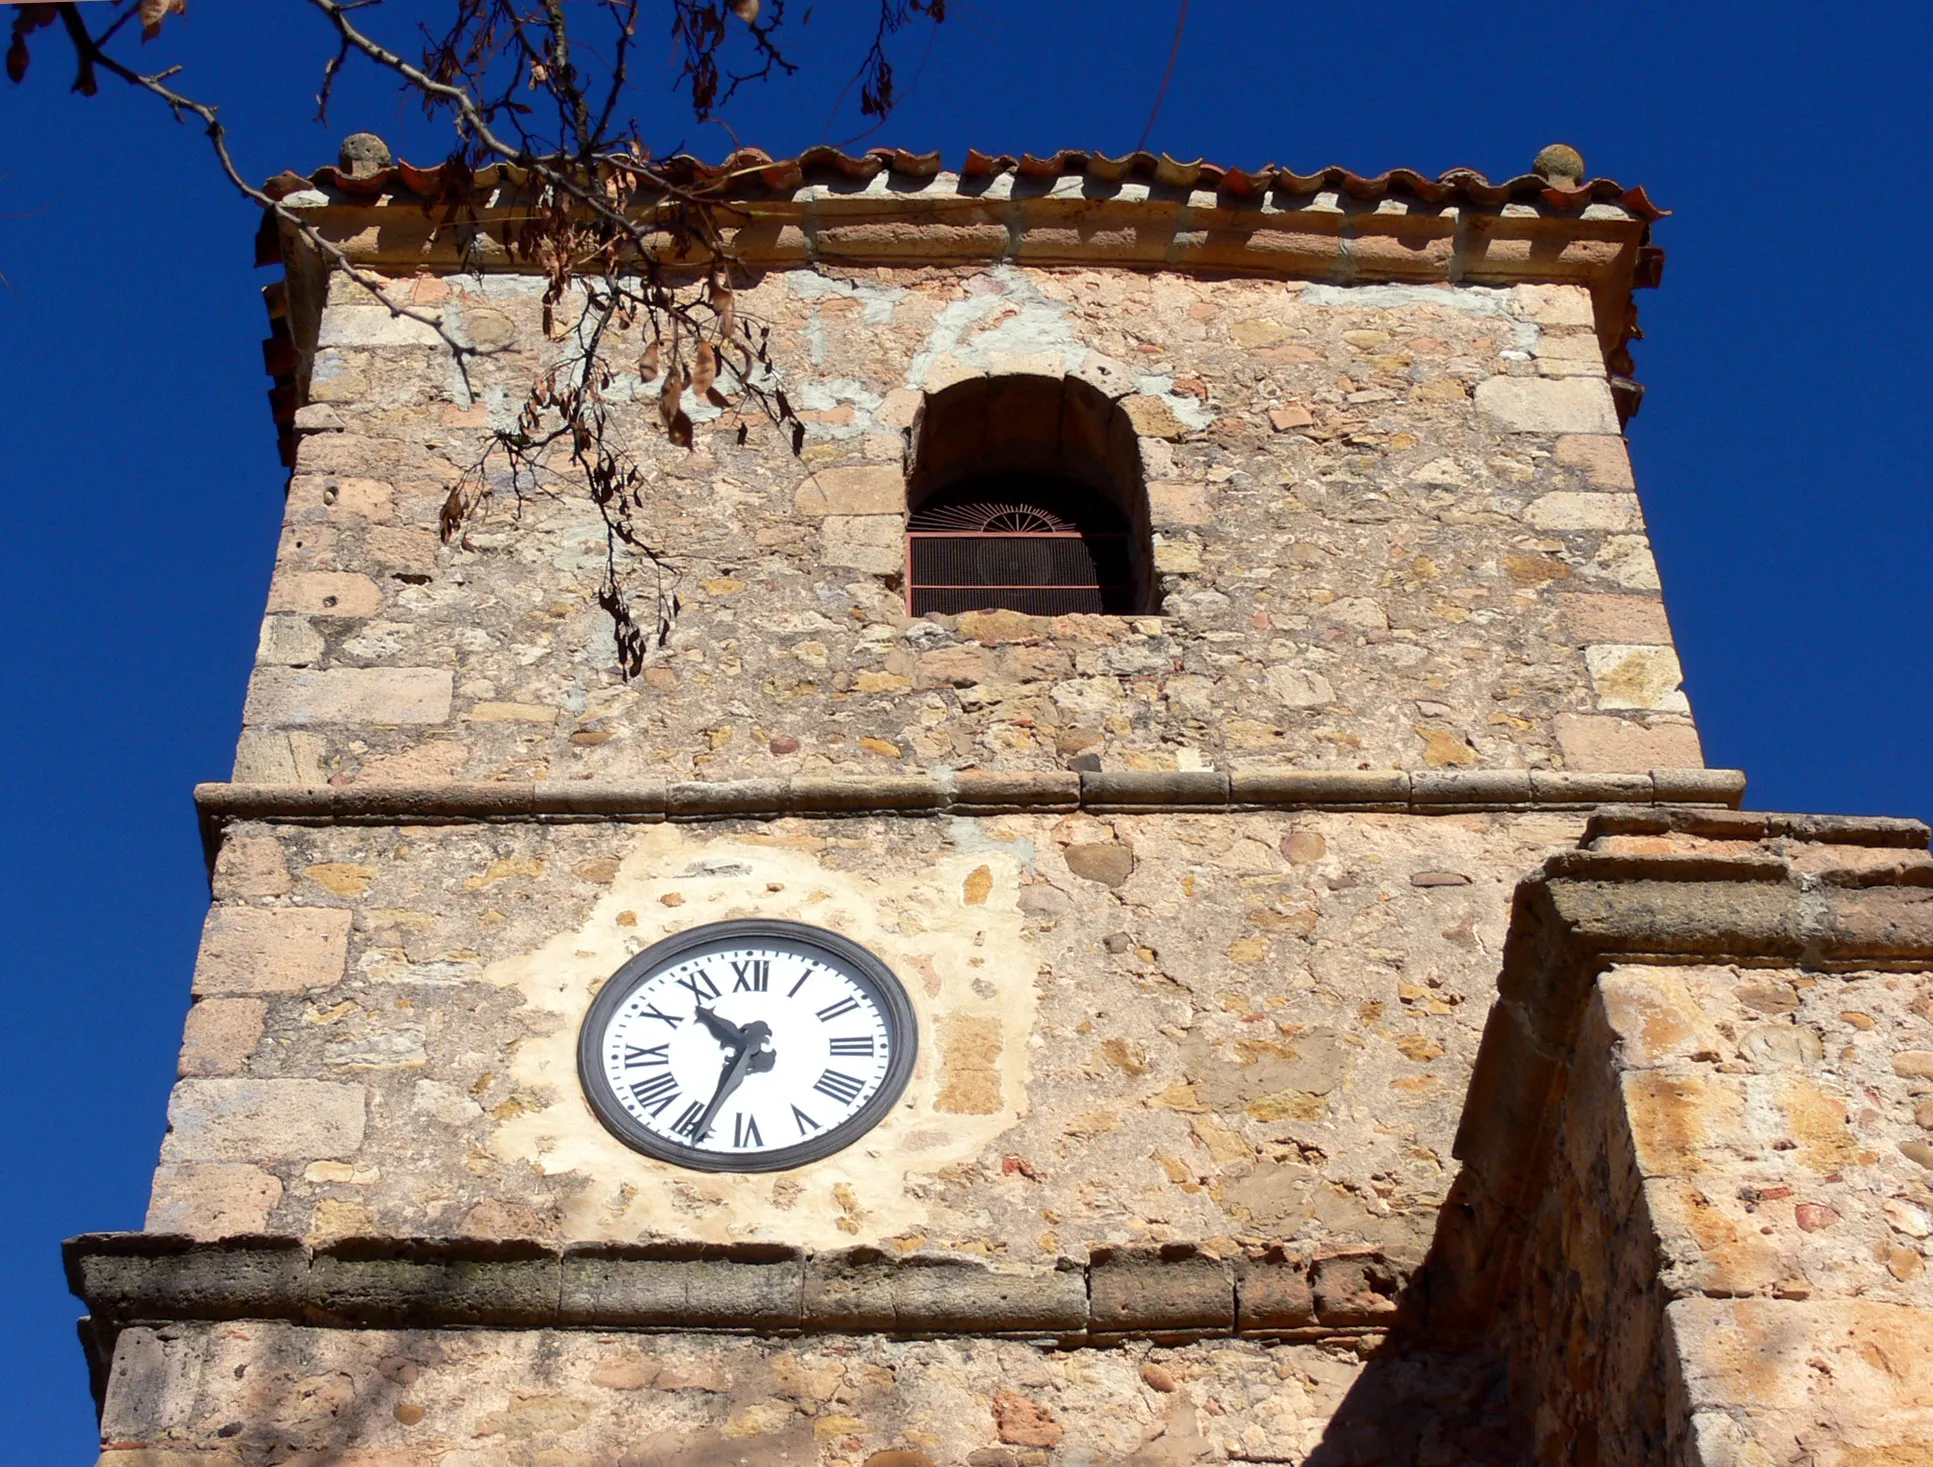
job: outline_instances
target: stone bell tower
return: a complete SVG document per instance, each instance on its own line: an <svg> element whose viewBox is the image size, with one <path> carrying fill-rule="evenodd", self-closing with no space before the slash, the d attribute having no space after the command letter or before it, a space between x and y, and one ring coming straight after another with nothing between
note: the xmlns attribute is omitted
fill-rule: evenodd
<svg viewBox="0 0 1933 1467"><path fill-rule="evenodd" d="M146 1233L77 1238L68 1251L103 1409L103 1467L737 1463L1005 1467L1068 1463L1577 1461L1787 1461L1719 1452L1760 1430L1679 1306L1802 1308L1820 1230L1780 1252L1796 1194L1867 1231L1841 1272L1917 1289L1915 1154L1847 1130L1860 1104L1909 1137L1913 1067L1804 1074L1812 1108L1715 1158L1716 1135L1781 1100L1750 1077L1902 1040L1914 1021L1916 826L1737 815L1742 775L1703 768L1626 454L1635 289L1658 282L1653 205L1552 148L1524 178L1234 171L1158 158L844 156L732 159L740 314L762 322L807 431L802 451L695 398L690 451L650 432L661 383L620 382L682 610L665 649L626 681L595 594L605 542L593 505L566 485L440 542L438 506L554 348L501 233L520 188L486 169L486 204L454 229L433 168L328 169L271 186L386 288L486 354L458 374L441 340L281 233L270 359L294 477L232 781L198 790L214 889ZM797 1054L901 1052L811 1160L772 1169L701 1123L705 1102L805 1138L800 1104L774 1089ZM766 994L695 987L709 937L746 929L828 935ZM809 1037L778 989L845 963L881 1037ZM685 1070L597 1027L619 999ZM1856 1004L1807 975L1871 966ZM1799 1021L1843 1007L1866 1025L1822 1038ZM1652 1185L1697 1170L1747 1181L1699 1190ZM1741 999L1740 966L1784 966Z"/></svg>

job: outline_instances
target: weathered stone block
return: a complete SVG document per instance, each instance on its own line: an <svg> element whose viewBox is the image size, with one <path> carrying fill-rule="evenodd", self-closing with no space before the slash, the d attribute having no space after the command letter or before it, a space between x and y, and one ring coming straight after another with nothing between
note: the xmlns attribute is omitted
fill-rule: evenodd
<svg viewBox="0 0 1933 1467"><path fill-rule="evenodd" d="M1673 640L1662 600L1652 595L1569 594L1557 598L1564 626L1578 645L1613 643L1648 645L1669 645Z"/></svg>
<svg viewBox="0 0 1933 1467"><path fill-rule="evenodd" d="M343 978L352 913L346 909L215 907L207 917L194 983L196 995L297 992L336 984Z"/></svg>
<svg viewBox="0 0 1933 1467"><path fill-rule="evenodd" d="M250 998L210 998L194 1004L187 1017L177 1071L180 1077L235 1074L241 1071L261 1040L267 1006L265 1000Z"/></svg>
<svg viewBox="0 0 1933 1467"><path fill-rule="evenodd" d="M372 616L381 611L383 603L382 591L373 580L363 574L346 572L306 571L277 574L271 585L268 606L270 612L289 612L313 616L357 618Z"/></svg>
<svg viewBox="0 0 1933 1467"><path fill-rule="evenodd" d="M145 1225L149 1232L178 1234L209 1239L265 1232L271 1214L284 1195L284 1185L275 1175L252 1165L215 1163L211 1164L162 1165L155 1174Z"/></svg>
<svg viewBox="0 0 1933 1467"><path fill-rule="evenodd" d="M401 1244L380 1240L350 1240L317 1249L310 1271L310 1310L319 1320L362 1327L391 1325L546 1326L558 1321L561 1262L536 1244L509 1242L494 1244Z"/></svg>
<svg viewBox="0 0 1933 1467"><path fill-rule="evenodd" d="M1563 714L1554 719L1554 728L1567 769L1586 771L1635 771L1656 768L1696 768L1704 763L1696 729L1688 722L1648 724L1619 718Z"/></svg>
<svg viewBox="0 0 1933 1467"><path fill-rule="evenodd" d="M616 1246L575 1249L564 1255L561 1271L560 1319L565 1323L610 1328L672 1326L706 1329L778 1330L799 1328L803 1317L804 1262L795 1254L779 1248L741 1257L680 1256Z"/></svg>
<svg viewBox="0 0 1933 1467"><path fill-rule="evenodd" d="M1229 772L1231 802L1238 806L1372 808L1404 807L1409 803L1411 775L1401 769L1364 771L1249 768Z"/></svg>
<svg viewBox="0 0 1933 1467"><path fill-rule="evenodd" d="M1547 379L1541 378L1492 377L1478 384L1474 396L1478 410L1508 431L1559 434L1616 434L1620 429L1609 387L1604 382L1586 378Z"/></svg>
<svg viewBox="0 0 1933 1467"><path fill-rule="evenodd" d="M1147 489L1151 524L1155 526L1194 526L1208 524L1212 519L1207 484L1189 481L1156 481L1148 484Z"/></svg>
<svg viewBox="0 0 1933 1467"><path fill-rule="evenodd" d="M1293 1259L1244 1259L1236 1265L1238 1327L1243 1331L1265 1332L1308 1327L1316 1322L1314 1299L1307 1264Z"/></svg>
<svg viewBox="0 0 1933 1467"><path fill-rule="evenodd" d="M862 464L820 469L807 478L795 493L795 506L800 516L816 519L850 516L900 516L907 509L905 480L898 467L881 464Z"/></svg>
<svg viewBox="0 0 1933 1467"><path fill-rule="evenodd" d="M851 567L874 574L892 574L904 570L905 556L904 519L898 515L829 515L824 519L821 558L826 565Z"/></svg>
<svg viewBox="0 0 1933 1467"><path fill-rule="evenodd" d="M1089 1271L1090 1326L1095 1334L1187 1332L1205 1330L1230 1331L1235 1325L1235 1281L1229 1264L1179 1246L1157 1250L1100 1250L1094 1254Z"/></svg>
<svg viewBox="0 0 1933 1467"><path fill-rule="evenodd" d="M1318 1258L1312 1266L1311 1281L1316 1317L1322 1324L1338 1326L1386 1325L1396 1317L1402 1304L1400 1297L1413 1265L1407 1265L1377 1251Z"/></svg>
<svg viewBox="0 0 1933 1467"><path fill-rule="evenodd" d="M64 1249L70 1286L88 1304L91 1315L106 1321L252 1318L301 1319L307 1295L308 1256L298 1241L259 1239L212 1248L148 1233L85 1236L70 1240Z"/></svg>
<svg viewBox="0 0 1933 1467"><path fill-rule="evenodd" d="M325 639L305 616L270 615L264 619L258 641L257 662L293 666L312 663L321 657L326 647Z"/></svg>
<svg viewBox="0 0 1933 1467"><path fill-rule="evenodd" d="M1682 674L1675 651L1671 647L1610 644L1586 647L1586 662L1601 708L1690 713L1689 701L1680 689Z"/></svg>
<svg viewBox="0 0 1933 1467"><path fill-rule="evenodd" d="M1571 435L1558 438L1555 457L1560 465L1581 469L1593 484L1603 489L1630 490L1635 487L1627 447L1621 436Z"/></svg>
<svg viewBox="0 0 1933 1467"><path fill-rule="evenodd" d="M217 854L212 886L217 902L238 898L285 895L292 889L292 883L280 841L273 836L230 833L224 838Z"/></svg>
<svg viewBox="0 0 1933 1467"><path fill-rule="evenodd" d="M1543 495L1530 503L1525 510L1525 520L1536 528L1549 531L1629 532L1642 529L1642 519L1637 495L1615 493L1558 491Z"/></svg>
<svg viewBox="0 0 1933 1467"><path fill-rule="evenodd" d="M169 1131L162 1148L163 1162L228 1161L277 1161L343 1157L354 1153L363 1142L365 1097L361 1085L302 1079L208 1079L184 1079L175 1086L169 1104Z"/></svg>
<svg viewBox="0 0 1933 1467"><path fill-rule="evenodd" d="M441 347L443 342L433 321L441 321L442 311L433 307L410 306L414 316L430 318L426 320L397 314L381 303L352 304L336 302L325 312L317 344L320 348L413 347Z"/></svg>
<svg viewBox="0 0 1933 1467"><path fill-rule="evenodd" d="M313 671L259 668L252 678L243 717L252 724L293 725L362 723L375 725L432 724L448 721L452 704L452 675L449 671L425 668L337 668Z"/></svg>

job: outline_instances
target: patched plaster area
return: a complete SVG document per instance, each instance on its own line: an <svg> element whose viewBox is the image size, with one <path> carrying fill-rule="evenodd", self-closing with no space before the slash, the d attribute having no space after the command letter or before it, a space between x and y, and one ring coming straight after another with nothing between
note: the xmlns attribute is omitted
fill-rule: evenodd
<svg viewBox="0 0 1933 1467"><path fill-rule="evenodd" d="M833 869L823 858L755 837L715 838L667 824L640 835L586 922L532 952L490 965L483 978L523 993L531 1033L509 1059L520 1089L546 1102L497 1126L488 1144L499 1161L582 1183L562 1202L564 1236L580 1240L682 1239L709 1242L776 1240L818 1249L917 1237L931 1216L922 1192L944 1168L969 1163L1027 1112L1028 1048L1041 958L1021 930L1018 855L995 850L937 856L907 869L862 873ZM781 918L828 929L865 945L898 975L912 1000L920 1030L919 1062L900 1102L870 1134L834 1157L789 1172L739 1176L691 1172L644 1157L618 1142L592 1115L577 1080L576 1049L582 1018L598 990L628 958L661 939L706 923L749 917Z"/></svg>

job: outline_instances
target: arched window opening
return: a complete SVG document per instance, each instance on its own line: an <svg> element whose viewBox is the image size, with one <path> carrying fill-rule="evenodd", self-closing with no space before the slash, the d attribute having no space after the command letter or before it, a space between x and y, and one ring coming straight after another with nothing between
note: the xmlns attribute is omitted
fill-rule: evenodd
<svg viewBox="0 0 1933 1467"><path fill-rule="evenodd" d="M928 399L915 426L908 499L907 589L912 616L999 609L1044 616L1076 613L1130 615L1152 610L1153 592L1147 504L1133 428L1105 395L1079 380L1014 375L961 382Z"/></svg>

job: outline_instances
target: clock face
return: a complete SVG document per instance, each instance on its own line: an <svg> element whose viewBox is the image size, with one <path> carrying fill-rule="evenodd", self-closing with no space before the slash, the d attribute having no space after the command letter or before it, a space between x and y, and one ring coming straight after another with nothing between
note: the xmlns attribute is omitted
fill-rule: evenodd
<svg viewBox="0 0 1933 1467"><path fill-rule="evenodd" d="M916 1024L906 992L879 958L836 934L788 921L745 920L706 925L662 941L627 962L598 993L580 1031L579 1078L596 1115L621 1140L650 1157L707 1171L775 1171L802 1165L842 1149L876 1125L899 1096L910 1076L917 1046Z"/></svg>

